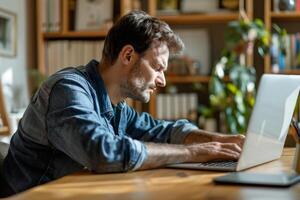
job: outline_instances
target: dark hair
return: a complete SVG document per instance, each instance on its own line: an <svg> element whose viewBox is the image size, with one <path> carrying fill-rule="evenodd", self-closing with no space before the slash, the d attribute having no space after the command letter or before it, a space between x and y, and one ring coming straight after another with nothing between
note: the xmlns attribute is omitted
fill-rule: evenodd
<svg viewBox="0 0 300 200"><path fill-rule="evenodd" d="M103 50L103 56L104 60L109 62L113 64L117 58L119 53L124 46L129 44L134 47L135 51L141 54L147 50L151 45L154 40L166 43L171 53L176 53L180 51L185 47L182 41L171 29L168 24L156 18L149 15L142 11L132 11L119 19L116 23L109 31L106 37Z"/></svg>

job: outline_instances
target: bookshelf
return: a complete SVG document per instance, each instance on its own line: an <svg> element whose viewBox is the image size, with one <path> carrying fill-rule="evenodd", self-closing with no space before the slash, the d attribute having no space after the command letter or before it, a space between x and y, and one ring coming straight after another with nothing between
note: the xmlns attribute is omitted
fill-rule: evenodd
<svg viewBox="0 0 300 200"><path fill-rule="evenodd" d="M152 3L150 7L154 10L149 10L149 13L168 23L172 28L181 27L188 28L192 27L196 27L200 28L203 27L207 28L210 24L219 25L226 25L228 22L239 19L239 15L238 11L224 12L219 12L197 13L189 13L165 14L160 15L157 11L157 6L156 1L151 1ZM210 79L210 75L177 75L175 76L167 76L166 78L167 84L176 85L184 85L195 84L199 83L207 87ZM253 0L245 0L244 3L247 16L251 19L253 18ZM157 101L152 100L149 104L149 111L153 116L157 116ZM248 55L247 62L250 66L253 62L253 55ZM217 58L213 58L211 62L211 66L207 66L211 69L214 63ZM155 95L152 99L156 99ZM164 107L163 105L159 107Z"/></svg>
<svg viewBox="0 0 300 200"><path fill-rule="evenodd" d="M295 25L300 22L300 10L298 11L274 11L273 6L274 8L274 1L272 0L265 0L264 3L264 19L266 26L269 31L272 31L272 25L275 23L281 27L286 29L288 34L291 34L300 33L300 27ZM266 73L270 73L291 74L300 74L300 69L296 66L291 66L287 68L285 68L277 72L275 72L272 68L271 56L269 55L265 57L264 62L265 63L264 68L264 72Z"/></svg>
<svg viewBox="0 0 300 200"><path fill-rule="evenodd" d="M60 27L58 31L50 32L45 32L43 29L43 18L45 9L41 9L44 0L36 0L37 28L36 26L37 38L37 59L38 69L42 74L47 75L47 68L46 66L48 53L47 50L49 42L78 41L91 41L89 40L103 41L107 33L108 29L102 29L91 31L75 31L70 22L75 19L71 16L70 11L75 9L74 0L54 0L59 2L60 6L60 10L59 14L60 20ZM228 22L239 19L239 15L238 11L222 11L202 13L184 13L180 12L169 14L158 12L157 0L140 0L141 5L141 9L149 13L150 15L155 16L162 20L167 22L172 28L180 27L182 29L196 28L200 29L203 28L212 29L216 26L221 28L211 31L215 34L209 39L210 46L217 44L218 48L211 48L210 65L205 67L211 69L220 55L223 44L218 44L218 41L214 41L216 38L222 41L224 30ZM166 74L167 85L176 85L183 88L195 84L200 84L207 88L210 78L210 74L178 75L170 75ZM167 93L164 89L162 89L152 96L148 105L142 105L136 102L133 105L144 111L147 111L156 118L157 114L157 105L156 99L160 92ZM129 0L116 0L113 2L118 4L117 13L113 13L114 19L125 14L133 9L133 5L135 1ZM249 19L253 19L253 0L244 0L245 11ZM247 61L252 63L252 55L250 55Z"/></svg>

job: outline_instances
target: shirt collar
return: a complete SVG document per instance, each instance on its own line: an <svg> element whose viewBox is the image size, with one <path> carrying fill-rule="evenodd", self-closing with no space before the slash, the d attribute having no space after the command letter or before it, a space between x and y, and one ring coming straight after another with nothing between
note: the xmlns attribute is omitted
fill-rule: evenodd
<svg viewBox="0 0 300 200"><path fill-rule="evenodd" d="M89 76L96 91L98 97L101 114L109 113L114 113L113 111L113 107L106 88L104 82L98 69L99 62L95 60L91 60L86 66L86 70L88 75ZM117 108L121 110L125 105L125 101L121 101L121 102L117 104Z"/></svg>

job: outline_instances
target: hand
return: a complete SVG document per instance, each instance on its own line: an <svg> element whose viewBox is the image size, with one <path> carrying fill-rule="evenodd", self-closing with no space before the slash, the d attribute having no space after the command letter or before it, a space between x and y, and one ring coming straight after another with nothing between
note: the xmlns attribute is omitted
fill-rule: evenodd
<svg viewBox="0 0 300 200"><path fill-rule="evenodd" d="M234 143L240 146L240 148L242 148L245 138L245 136L240 134L236 135L232 135L217 133L207 131L199 129L192 131L185 139L184 144L190 145L188 144L203 143L211 142L230 143Z"/></svg>
<svg viewBox="0 0 300 200"><path fill-rule="evenodd" d="M218 134L213 137L213 141L223 143L233 143L237 144L240 148L242 148L244 143L245 137L245 136L240 134L234 135L233 135Z"/></svg>
<svg viewBox="0 0 300 200"><path fill-rule="evenodd" d="M207 142L209 143L204 143L187 145L187 148L189 152L188 162L205 162L215 160L236 160L240 157L241 150L240 146L235 143L229 143L211 142Z"/></svg>

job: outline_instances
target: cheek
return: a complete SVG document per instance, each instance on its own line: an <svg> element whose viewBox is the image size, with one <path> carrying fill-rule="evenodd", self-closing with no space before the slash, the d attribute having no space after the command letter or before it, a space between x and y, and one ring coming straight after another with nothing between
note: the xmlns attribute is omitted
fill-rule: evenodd
<svg viewBox="0 0 300 200"><path fill-rule="evenodd" d="M156 72L155 72L152 68L146 71L148 72L144 74L146 75L144 76L147 82L155 82L155 80L157 76Z"/></svg>
<svg viewBox="0 0 300 200"><path fill-rule="evenodd" d="M155 82L156 77L155 73L153 73L149 74L149 76L147 77L147 81L150 82Z"/></svg>
<svg viewBox="0 0 300 200"><path fill-rule="evenodd" d="M147 63L141 62L140 69L140 78L143 79L145 80L143 81L150 83L148 82L154 83L157 76L157 74L155 70Z"/></svg>

